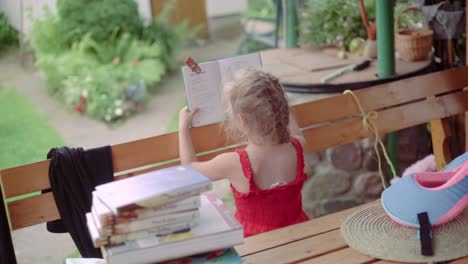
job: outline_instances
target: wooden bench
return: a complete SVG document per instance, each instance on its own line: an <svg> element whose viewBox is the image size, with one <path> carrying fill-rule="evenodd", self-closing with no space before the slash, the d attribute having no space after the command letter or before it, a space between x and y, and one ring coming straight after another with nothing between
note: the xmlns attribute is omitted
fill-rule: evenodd
<svg viewBox="0 0 468 264"><path fill-rule="evenodd" d="M439 120L468 111L468 91L462 89L468 86L468 67L461 67L377 86L355 92L365 111L378 111L377 123L381 135L435 120ZM306 152L318 152L334 146L350 143L373 135L363 127L361 113L351 94L336 96L321 100L293 106L292 110L307 141ZM178 140L177 133L171 133L112 146L113 162L117 180L118 179L177 164L178 152ZM4 198L9 198L43 190L50 188L48 177L49 160L25 165L0 171L1 185ZM38 224L60 218L51 192L20 200L9 202L6 207L9 213L13 230ZM229 146L225 141L225 136L217 124L191 129L196 151L202 160L210 159L222 152L231 151L234 146ZM0 208L0 263L16 263L13 247L3 208ZM447 135L443 133L443 121L433 123L433 142L439 164L450 160L447 144ZM261 240L263 236L248 238L246 245L239 247L241 254L247 256L277 246L274 241ZM335 216L327 216L296 227L296 233L302 233L301 226L318 230L329 222L335 223L328 227L337 228ZM288 236L283 236L281 241L292 242ZM153 166L161 162L167 162L163 165ZM346 212L337 214L345 216ZM435 128L439 124L439 129Z"/></svg>

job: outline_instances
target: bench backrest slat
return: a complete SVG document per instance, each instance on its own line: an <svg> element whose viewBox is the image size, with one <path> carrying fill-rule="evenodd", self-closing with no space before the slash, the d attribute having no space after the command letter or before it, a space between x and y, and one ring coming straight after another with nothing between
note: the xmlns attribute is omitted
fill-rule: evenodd
<svg viewBox="0 0 468 264"><path fill-rule="evenodd" d="M31 193L37 191L46 189L50 187L48 176L48 172L50 161L48 160L43 161L7 169L0 171L0 181L2 185L5 198L9 198L25 194Z"/></svg>
<svg viewBox="0 0 468 264"><path fill-rule="evenodd" d="M53 195L51 192L46 193L21 200L15 201L8 203L8 209L13 230L30 226L42 223L60 218L55 202Z"/></svg>
<svg viewBox="0 0 468 264"><path fill-rule="evenodd" d="M409 127L462 112L468 111L468 91L459 91L463 87L468 86L468 67L462 67L441 72L435 73L355 91L365 111L377 110L379 115L377 122L381 135L390 132ZM304 135L308 143L306 147L306 152L314 152L323 150L330 147L352 142L372 135L363 128L359 110L356 103L351 95L339 95L329 98L294 106L292 110L300 127L304 128ZM124 172L121 178L160 168L162 166L168 166L178 164L174 159L178 158L178 133L171 133L112 146L115 173ZM0 171L1 181L4 193L7 198L42 190L49 188L48 173L49 161L42 161L37 163L21 166ZM48 193L9 203L8 208L14 229L21 228L59 218L52 195ZM195 147L198 153L209 151L215 152L202 155L201 160L209 159L222 152L232 150L232 148L222 149L228 145L223 131L217 123L191 130ZM142 169L135 172L127 171L161 162L172 161L164 165ZM431 95L436 98L426 100Z"/></svg>
<svg viewBox="0 0 468 264"><path fill-rule="evenodd" d="M379 130L380 135L410 127L459 113L468 112L468 91L464 91L439 97L435 99L416 102L412 104L404 105L399 107L378 111L378 117L375 123ZM306 152L315 152L324 150L330 147L350 143L365 138L373 136L371 132L363 128L362 117L357 117L309 129L303 132L308 144L305 148Z"/></svg>
<svg viewBox="0 0 468 264"><path fill-rule="evenodd" d="M468 86L468 66L448 70L397 81L380 85L365 89L354 91L365 111L377 110L402 104L460 89ZM355 101L350 95L338 95L337 96L316 101L310 104L304 104L294 108L293 110L300 127L304 127L341 119L360 113Z"/></svg>
<svg viewBox="0 0 468 264"><path fill-rule="evenodd" d="M113 159L115 159L114 166L114 171L118 172L131 169L138 167L174 159L178 158L178 133L171 133L163 135L115 145L112 148ZM194 147L198 152L205 152L226 146L226 142L223 130L220 127L218 123L206 126L197 128L191 130Z"/></svg>

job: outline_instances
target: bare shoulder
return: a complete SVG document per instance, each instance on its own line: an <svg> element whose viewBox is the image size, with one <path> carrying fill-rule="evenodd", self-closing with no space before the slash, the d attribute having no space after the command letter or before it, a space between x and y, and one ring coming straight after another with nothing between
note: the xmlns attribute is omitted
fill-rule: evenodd
<svg viewBox="0 0 468 264"><path fill-rule="evenodd" d="M238 159L238 154L235 152L224 152L226 153L222 153L216 156L215 159L217 159L225 161L235 160Z"/></svg>
<svg viewBox="0 0 468 264"><path fill-rule="evenodd" d="M227 152L219 155L212 159L227 169L231 169L234 168L239 165L239 158L236 152Z"/></svg>
<svg viewBox="0 0 468 264"><path fill-rule="evenodd" d="M231 180L237 177L242 170L241 164L240 163L238 154L235 152L227 152L221 154L216 157L215 158L220 165L222 165L223 169L226 172L225 177Z"/></svg>

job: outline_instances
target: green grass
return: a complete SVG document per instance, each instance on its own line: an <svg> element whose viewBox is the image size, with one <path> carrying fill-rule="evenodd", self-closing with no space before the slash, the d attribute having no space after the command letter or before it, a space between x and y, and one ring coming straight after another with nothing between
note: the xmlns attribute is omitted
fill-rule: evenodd
<svg viewBox="0 0 468 264"><path fill-rule="evenodd" d="M14 89L0 89L0 169L8 168L38 161L46 159L46 155L50 148L64 145L64 141L55 129L49 125L48 120L43 116L36 112L31 104L23 97L18 95Z"/></svg>
<svg viewBox="0 0 468 264"><path fill-rule="evenodd" d="M55 129L49 125L48 120L43 116L36 112L31 104L23 97L17 94L14 89L10 89L0 88L0 169L9 168L46 159L46 155L50 148L64 145L64 141ZM25 198L38 194L38 192L33 193L7 199L8 202Z"/></svg>

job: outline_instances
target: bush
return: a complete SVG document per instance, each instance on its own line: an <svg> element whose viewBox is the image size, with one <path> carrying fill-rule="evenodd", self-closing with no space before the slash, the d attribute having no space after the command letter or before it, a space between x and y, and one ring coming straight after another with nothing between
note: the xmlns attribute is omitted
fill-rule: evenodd
<svg viewBox="0 0 468 264"><path fill-rule="evenodd" d="M245 17L260 18L274 20L276 15L276 13L274 1L270 0L248 0L247 3L247 7L243 15Z"/></svg>
<svg viewBox="0 0 468 264"><path fill-rule="evenodd" d="M166 68L161 59L161 48L156 44L152 44L134 39L127 33L120 37L107 42L99 43L93 40L90 35L85 36L82 41L74 45L72 49L59 55L46 55L39 57L37 63L44 73L48 86L49 92L63 98L66 105L81 113L86 113L95 118L109 122L127 116L141 108L147 99L147 90L156 86L166 72Z"/></svg>
<svg viewBox="0 0 468 264"><path fill-rule="evenodd" d="M366 38L367 34L360 15L359 1L337 0L332 1L324 0L309 0L305 3L304 10L301 15L299 34L301 42L316 45L338 44L347 47L352 39L359 37ZM375 0L368 0L364 2L369 20L375 20Z"/></svg>
<svg viewBox="0 0 468 264"><path fill-rule="evenodd" d="M367 38L367 33L361 18L359 6L359 1L337 0L332 1L324 0L306 0L304 8L300 15L299 36L301 43L319 46L332 44L346 49L353 38ZM406 28L420 24L422 16L418 13L411 12L403 14L399 22L401 27ZM375 21L375 0L364 0L366 11L369 20ZM420 0L399 0L395 9L395 16L404 8L410 5L417 5Z"/></svg>
<svg viewBox="0 0 468 264"><path fill-rule="evenodd" d="M10 25L7 16L2 13L0 13L0 52L6 48L13 45L16 45L18 41L18 38L16 30Z"/></svg>
<svg viewBox="0 0 468 264"><path fill-rule="evenodd" d="M29 43L38 58L42 57L44 55L59 54L66 50L67 46L65 45L61 34L59 30L60 21L58 17L51 13L50 9L46 5L44 8L44 14L43 18L36 18L32 26L32 30L30 32L27 36Z"/></svg>
<svg viewBox="0 0 468 264"><path fill-rule="evenodd" d="M189 31L187 22L174 26L169 25L168 18L172 5L166 5L161 15L140 33L122 29L119 25L106 25L105 29L99 26L91 27L88 33L83 25L75 33L80 32L69 39L70 43L62 40L64 27L62 23L67 20L65 16L52 14L46 9L44 18L35 20L29 40L37 58L36 64L40 68L46 82L49 93L54 95L63 100L68 107L82 114L87 114L95 118L110 122L123 118L142 108L147 100L148 92L157 86L168 71L175 66L175 54L197 31ZM76 3L65 0L60 0L61 8L77 9L83 2ZM114 2L110 0L94 1L102 4ZM75 14L71 21L77 21L79 17Z"/></svg>
<svg viewBox="0 0 468 264"><path fill-rule="evenodd" d="M196 27L190 30L188 21L184 21L178 25L171 25L169 22L169 16L174 6L174 2L168 2L165 6L160 15L154 19L148 27L143 30L142 39L149 42L158 44L162 49L162 59L169 70L173 70L176 65L175 55L190 39L194 39L202 27Z"/></svg>
<svg viewBox="0 0 468 264"><path fill-rule="evenodd" d="M137 3L133 0L58 0L57 7L60 20L59 26L59 30L66 44L70 45L75 42L80 41L85 35L90 34L97 41L106 41L116 29L118 34L127 32L135 36L139 36L143 26L139 16Z"/></svg>

